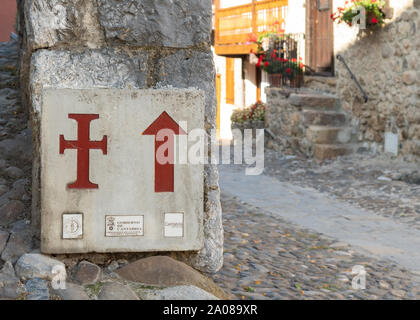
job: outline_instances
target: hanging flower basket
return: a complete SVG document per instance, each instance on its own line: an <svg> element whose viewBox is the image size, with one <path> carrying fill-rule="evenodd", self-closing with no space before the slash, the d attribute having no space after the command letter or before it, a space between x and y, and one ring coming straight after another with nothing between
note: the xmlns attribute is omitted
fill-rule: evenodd
<svg viewBox="0 0 420 320"><path fill-rule="evenodd" d="M331 15L331 19L339 24L343 22L351 27L355 23L360 25L364 19L366 23L366 27L371 27L384 25L386 16L383 10L385 2L381 0L351 0L346 2L346 7L338 7L338 11Z"/></svg>

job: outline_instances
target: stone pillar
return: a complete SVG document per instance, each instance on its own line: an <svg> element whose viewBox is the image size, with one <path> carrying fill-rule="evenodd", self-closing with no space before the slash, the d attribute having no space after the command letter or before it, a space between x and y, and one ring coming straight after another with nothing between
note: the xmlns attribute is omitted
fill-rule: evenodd
<svg viewBox="0 0 420 320"><path fill-rule="evenodd" d="M40 196L39 129L41 109L41 90L46 87L79 89L86 88L132 88L136 89L169 87L184 88L197 88L203 90L206 98L205 115L205 129L210 130L215 128L216 116L215 74L211 50L210 37L212 12L210 0L18 0L20 12L22 60L21 72L22 84L31 118L34 142L33 189L33 204L32 221L35 228L39 229L41 213L39 200ZM217 167L208 164L205 168L204 189L204 229L205 237L204 248L199 252L187 252L175 254L180 258L199 270L207 272L216 272L222 266L223 250L223 233Z"/></svg>

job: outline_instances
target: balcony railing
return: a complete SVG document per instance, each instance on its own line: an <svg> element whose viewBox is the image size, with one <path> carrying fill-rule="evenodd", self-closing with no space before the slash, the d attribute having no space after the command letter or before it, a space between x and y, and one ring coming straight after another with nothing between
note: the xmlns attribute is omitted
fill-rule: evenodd
<svg viewBox="0 0 420 320"><path fill-rule="evenodd" d="M250 50L257 47L250 43L250 35L252 34L257 36L262 33L273 29L273 27L284 30L285 28L285 21L287 10L288 0L254 0L249 4L221 9L216 6L215 19L215 48L216 54L223 55L233 55L248 54Z"/></svg>

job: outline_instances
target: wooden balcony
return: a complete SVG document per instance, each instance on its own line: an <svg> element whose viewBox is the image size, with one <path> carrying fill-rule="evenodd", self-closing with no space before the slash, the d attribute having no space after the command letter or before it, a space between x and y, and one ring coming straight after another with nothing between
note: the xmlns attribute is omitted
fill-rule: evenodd
<svg viewBox="0 0 420 320"><path fill-rule="evenodd" d="M217 0L215 1L215 50L216 54L229 56L234 55L240 55L249 54L252 49L256 50L256 45L250 42L250 35L258 36L260 34L267 31L271 31L275 28L285 29L285 21L287 10L288 0L252 0L252 3L244 5L220 9Z"/></svg>

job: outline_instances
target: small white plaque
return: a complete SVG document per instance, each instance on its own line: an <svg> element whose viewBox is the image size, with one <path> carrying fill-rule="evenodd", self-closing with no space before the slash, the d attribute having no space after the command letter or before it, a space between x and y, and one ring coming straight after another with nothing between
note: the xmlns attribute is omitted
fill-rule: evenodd
<svg viewBox="0 0 420 320"><path fill-rule="evenodd" d="M164 236L167 237L183 237L184 233L184 214L182 213L165 213L164 230Z"/></svg>
<svg viewBox="0 0 420 320"><path fill-rule="evenodd" d="M63 224L63 239L82 239L83 235L83 214L79 213L75 214L63 214L62 218Z"/></svg>
<svg viewBox="0 0 420 320"><path fill-rule="evenodd" d="M391 153L395 155L396 156L398 155L399 143L399 135L391 132L385 132L385 143L384 148L386 153Z"/></svg>
<svg viewBox="0 0 420 320"><path fill-rule="evenodd" d="M143 228L144 224L144 216L142 215L134 216L114 215L112 216L106 216L106 237L124 237L143 236L144 234Z"/></svg>

